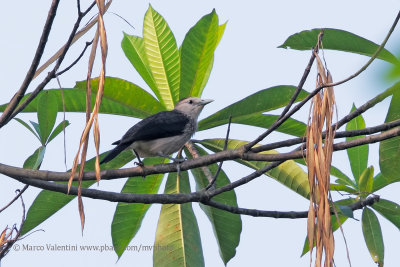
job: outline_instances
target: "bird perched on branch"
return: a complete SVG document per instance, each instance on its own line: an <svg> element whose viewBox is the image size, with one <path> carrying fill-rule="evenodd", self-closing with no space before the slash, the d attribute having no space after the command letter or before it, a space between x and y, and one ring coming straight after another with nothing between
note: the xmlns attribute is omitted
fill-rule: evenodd
<svg viewBox="0 0 400 267"><path fill-rule="evenodd" d="M139 122L128 130L119 141L112 143L113 145L117 145L99 164L109 162L124 150L129 149L133 150L141 165L140 157L150 157L157 156L166 157L176 161L176 159L170 157L169 155L176 152L182 148L190 139L194 134L197 129L197 120L200 113L205 105L213 101L209 99L202 99L195 97L189 97L183 99L178 102L173 110L169 111L163 111L150 116Z"/></svg>

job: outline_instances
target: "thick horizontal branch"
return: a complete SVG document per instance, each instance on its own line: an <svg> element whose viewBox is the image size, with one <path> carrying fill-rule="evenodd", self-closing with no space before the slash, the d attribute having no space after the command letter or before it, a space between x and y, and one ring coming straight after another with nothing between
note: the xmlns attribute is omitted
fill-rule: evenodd
<svg viewBox="0 0 400 267"><path fill-rule="evenodd" d="M292 219L307 218L308 211L288 211L272 211L248 209L230 206L210 200L210 193L207 191L202 191L185 194L142 194L118 193L93 189L82 188L82 196L94 199L99 199L112 202L135 203L158 204L181 204L191 202L200 202L206 205L232 213L259 217L284 218ZM53 182L22 178L18 180L25 184L52 191L67 194L68 186L65 184L61 184ZM366 206L370 206L379 200L379 196L373 196L365 200L359 201L348 206L350 209L355 210L360 209ZM70 195L78 195L78 188L72 185L69 192Z"/></svg>
<svg viewBox="0 0 400 267"><path fill-rule="evenodd" d="M253 161L280 162L291 159L302 158L305 154L305 149L287 153L273 154L260 154L251 152L245 153L240 149L235 150L228 150L209 155L204 156L183 162L179 163L181 171L202 167L208 165L222 161L239 159ZM148 165L141 167L105 170L101 171L101 176L103 180L108 180L129 177L141 177L153 174L176 172L178 167L176 162L171 164ZM68 181L70 176L70 172L59 172L27 169L15 167L0 163L0 173L15 179L23 178L27 178L50 181ZM334 144L334 151L342 150L348 148L382 141L400 135L400 128L395 128L382 133L361 138ZM83 176L83 180L96 180L95 172L85 172Z"/></svg>
<svg viewBox="0 0 400 267"><path fill-rule="evenodd" d="M270 211L253 209L249 209L237 207L232 206L224 204L211 200L209 201L203 202L203 204L208 205L212 207L227 211L231 213L251 216L256 217L267 217L279 219L284 218L288 219L292 219L307 218L308 216L308 211L289 211L285 212L281 211ZM375 195L363 200L361 200L347 206L354 211L364 208L366 206L371 206L375 203L379 201L380 197ZM331 211L331 214L334 215L334 211Z"/></svg>
<svg viewBox="0 0 400 267"><path fill-rule="evenodd" d="M348 137L352 137L364 135L369 135L380 132L389 130L394 128L400 126L400 120L394 121L375 126L362 129L337 132L336 132L334 137L335 139ZM299 144L305 143L305 137L297 137L299 138L294 138L269 144L263 145L258 146L251 149L251 152L257 153L262 151L266 151L279 148L288 147ZM325 138L325 131L322 137Z"/></svg>

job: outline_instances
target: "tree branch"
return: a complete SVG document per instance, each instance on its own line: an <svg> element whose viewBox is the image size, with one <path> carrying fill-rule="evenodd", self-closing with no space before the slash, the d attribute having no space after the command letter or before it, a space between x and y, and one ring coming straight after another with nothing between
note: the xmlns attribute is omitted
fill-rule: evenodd
<svg viewBox="0 0 400 267"><path fill-rule="evenodd" d="M0 118L0 128L4 126L13 116L12 115L15 109L24 95L32 80L40 61L47 43L48 39L54 20L60 0L53 0L50 8L48 14L42 33L35 55L33 59L30 67L22 84L20 88L12 98L7 106L5 110Z"/></svg>
<svg viewBox="0 0 400 267"><path fill-rule="evenodd" d="M358 71L352 75L345 79L339 82L325 84L319 87L314 90L303 100L296 105L293 109L288 112L283 116L283 111L278 120L273 123L267 131L266 131L256 139L248 144L244 148L245 153L252 148L256 144L265 138L295 113L306 103L321 90L327 87L331 87L342 84L356 77L360 74L373 62L385 45L395 28L400 18L400 11L394 21L387 35L382 43L378 48L374 54L366 64ZM297 89L304 84L305 80L308 75L308 72L304 80L303 84L301 84L303 77ZM310 60L309 64L306 69L310 66L311 60ZM314 49L313 54L314 56Z"/></svg>
<svg viewBox="0 0 400 267"><path fill-rule="evenodd" d="M269 217L278 219L282 218L291 219L308 218L308 211L299 211L301 212L291 211L286 212L280 211L271 211L252 209L248 209L237 207L232 206L224 204L212 200L206 201L201 203L221 210L236 214L246 215L256 217ZM375 203L379 201L380 197L375 195L363 200L361 200L347 206L352 210L356 210L364 208L366 206L371 206ZM334 211L332 210L330 215L334 215Z"/></svg>
<svg viewBox="0 0 400 267"><path fill-rule="evenodd" d="M248 182L268 171L274 168L283 162L290 159L302 158L305 154L305 150L296 150L288 153L272 154L259 154L251 152L245 153L240 149L222 151L217 153L196 158L180 163L180 170L183 171L200 167L227 160L235 160L240 159L244 160L273 162L265 167L256 171L255 177L251 175L242 178L226 186L216 189L216 191L221 190L228 191L240 185ZM120 169L101 170L101 176L103 180L108 180L129 177L140 177L154 174L174 172L177 170L176 163L168 163L170 164L148 165L139 167ZM15 179L30 178L37 180L52 181L68 181L70 176L70 172L60 172L36 170L27 169L15 167L0 163L0 173ZM361 145L379 142L393 137L400 136L400 128L395 128L382 133L361 138L342 142L333 145L334 151L337 151ZM96 180L95 172L90 172L85 172L83 176L83 180Z"/></svg>
<svg viewBox="0 0 400 267"><path fill-rule="evenodd" d="M234 207L210 200L210 196L209 191L204 190L192 193L184 194L142 194L118 193L93 189L82 188L81 196L96 199L100 199L112 202L137 203L154 204L181 204L191 202L200 202L206 205L233 213L247 215L257 217L288 218L292 219L307 218L308 211L302 211L298 212L292 211L287 212L279 211L269 211ZM62 184L26 178L17 179L24 183L47 190L66 194L68 189L67 184ZM370 206L379 200L379 196L372 196L372 197L359 201L348 206L353 210L361 209L366 206ZM78 188L72 185L69 192L70 195L78 195Z"/></svg>
<svg viewBox="0 0 400 267"><path fill-rule="evenodd" d="M2 125L0 120L0 128L7 123L26 107L44 88L52 79L56 77L56 73L71 45L79 27L80 23L83 18L90 10L94 5L92 4L86 11L82 13L82 12L78 11L78 17L71 32L67 41L61 54L58 58L56 63L53 69L49 72L45 78L36 88L25 100L24 102L20 104L4 122Z"/></svg>
<svg viewBox="0 0 400 267"><path fill-rule="evenodd" d="M30 186L26 185L20 190L16 190L17 194L11 201L2 208L0 209L0 213L2 212L14 203L26 190L26 189Z"/></svg>
<svg viewBox="0 0 400 267"><path fill-rule="evenodd" d="M254 140L243 147L245 152L249 151L252 147L261 141L276 129L284 122L287 120L288 116L285 115L287 115L290 108L292 106L298 95L301 91L305 82L306 81L309 74L312 66L315 59L315 53L317 53L319 48L319 44L322 37L323 37L323 33L321 32L318 37L318 42L315 48L313 49L311 57L305 69L302 77L291 99L288 104L282 112L278 119L269 127L267 131L266 131Z"/></svg>

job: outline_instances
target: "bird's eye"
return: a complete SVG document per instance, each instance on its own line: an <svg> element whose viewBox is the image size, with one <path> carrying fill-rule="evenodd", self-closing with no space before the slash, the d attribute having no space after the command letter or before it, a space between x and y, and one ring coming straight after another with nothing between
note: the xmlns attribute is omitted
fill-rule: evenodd
<svg viewBox="0 0 400 267"><path fill-rule="evenodd" d="M193 100L189 100L188 102L189 104L193 104Z"/></svg>

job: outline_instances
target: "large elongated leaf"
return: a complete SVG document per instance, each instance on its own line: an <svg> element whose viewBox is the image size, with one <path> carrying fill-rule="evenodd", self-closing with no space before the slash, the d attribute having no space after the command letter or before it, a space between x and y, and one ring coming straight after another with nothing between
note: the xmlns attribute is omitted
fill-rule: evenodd
<svg viewBox="0 0 400 267"><path fill-rule="evenodd" d="M384 246L381 228L377 217L373 211L369 208L365 207L362 214L362 228L364 236L365 241L372 258L374 262L379 264L379 266L383 266L384 258Z"/></svg>
<svg viewBox="0 0 400 267"><path fill-rule="evenodd" d="M133 83L118 78L110 77L106 77L105 82L103 100L100 109L100 113L104 110L111 110L114 108L120 108L125 107L129 108L134 117L143 118L166 109L162 106L162 104L146 91ZM96 93L97 91L99 79L97 78L91 80L91 90ZM86 81L76 82L75 88L86 90ZM117 113L113 112L103 112L106 113L110 113L118 115L128 115L121 113L116 109ZM109 100L120 104L120 106L108 101L104 102L104 100Z"/></svg>
<svg viewBox="0 0 400 267"><path fill-rule="evenodd" d="M257 116L262 113L280 108L287 104L292 96L296 88L295 86L277 86L259 91L217 112L199 122L199 130L203 130L222 125L228 122L230 115L232 115L232 122L238 120L243 123L252 116ZM299 94L298 100L304 99L307 94L304 90Z"/></svg>
<svg viewBox="0 0 400 267"><path fill-rule="evenodd" d="M124 37L121 43L121 46L126 56L134 67L144 80L149 86L159 99L161 99L160 93L157 89L154 79L150 70L148 61L145 53L144 46L144 42L143 38L136 36L129 35L124 32Z"/></svg>
<svg viewBox="0 0 400 267"><path fill-rule="evenodd" d="M44 190L42 190L36 198L28 210L26 220L23 226L21 231L21 235L24 235L49 218L75 198L76 196L55 192ZM121 167L134 158L134 157L131 151L124 151L115 158L114 160L102 165L102 168L113 168L113 169ZM85 167L85 171L93 171L94 169L95 157L86 162ZM82 187L87 188L97 182L95 181L82 181ZM101 158L105 156L108 152L101 154ZM77 182L73 182L73 186L77 186ZM63 184L67 184L67 182L63 182Z"/></svg>
<svg viewBox="0 0 400 267"><path fill-rule="evenodd" d="M236 253L236 249L239 244L242 227L242 223L240 215L228 212L205 205L200 204L201 209L205 212L212 225L215 237L219 246L219 252L222 259L226 265L230 259L234 257ZM235 192L232 190L216 196L212 200L228 205L237 207L237 201ZM201 169L199 168L191 170L191 171L195 178L196 184L196 190L198 191L205 188L208 184L208 180ZM216 181L216 186L219 187L229 184L230 180L222 169ZM213 164L208 166L208 167L214 176L218 168L217 164ZM196 145L196 147L201 155L207 155L206 151ZM189 159L193 157L185 151Z"/></svg>
<svg viewBox="0 0 400 267"><path fill-rule="evenodd" d="M347 52L357 53L362 55L371 56L375 53L379 46L373 42L352 33L343 30L326 28L324 29L323 44L323 48ZM318 35L322 29L313 29L304 31L292 35L278 48L289 48L299 50L311 50L317 43ZM380 53L377 58L381 59L394 64L398 61L394 55L384 48Z"/></svg>
<svg viewBox="0 0 400 267"><path fill-rule="evenodd" d="M281 164L277 167L272 170L267 172L266 175L273 178L286 186L297 193L306 198L308 198L310 192L307 174L292 160L288 160ZM200 143L212 151L217 152L222 151L224 146L225 140L223 139L208 139L200 141ZM250 161L236 160L240 163L254 169L259 169L263 167L269 163L262 162ZM246 144L247 142L239 140L229 140L227 149L236 149ZM267 151L265 152L261 152L266 154L271 153L278 153L274 151Z"/></svg>
<svg viewBox="0 0 400 267"><path fill-rule="evenodd" d="M45 145L50 134L54 126L56 120L58 108L57 97L53 94L49 94L49 91L44 91L39 98L38 103L37 113L40 131L40 135L41 143Z"/></svg>
<svg viewBox="0 0 400 267"><path fill-rule="evenodd" d="M175 38L164 18L150 6L149 7L145 15L143 29L144 46L149 65L151 71L161 98L159 100L168 109L173 109L175 103L177 103L179 99L180 71L180 57Z"/></svg>
<svg viewBox="0 0 400 267"><path fill-rule="evenodd" d="M349 158L350 163L352 172L355 180L356 180L357 184L362 173L367 167L368 161L368 157L369 145L363 145L347 149L347 153ZM347 131L352 130L357 130L365 128L365 122L362 116L360 115L347 123L346 128ZM366 136L364 135L360 136L354 137L346 137L346 141L352 140L364 137ZM355 105L353 104L351 111L352 113L356 109Z"/></svg>
<svg viewBox="0 0 400 267"><path fill-rule="evenodd" d="M204 266L204 261L200 235L197 221L193 212L191 203L183 204L164 204L162 207L156 233L155 246L160 249L155 249L153 253L153 266L169 266L173 267L178 266ZM180 177L175 173L170 173L168 177L165 189L165 193L169 194L174 193L190 193L190 185L187 171L180 173Z"/></svg>
<svg viewBox="0 0 400 267"><path fill-rule="evenodd" d="M139 118L143 118L166 109L159 102L147 92L135 84L116 78L106 77L103 99L100 109L100 113L129 116ZM77 89L63 89L66 111L69 112L85 112L86 108L86 91L82 89L86 87L85 82L78 82L76 86ZM50 89L40 93L39 96L46 91L50 94L57 96L58 106L58 111L63 112L61 94L59 89ZM38 97L37 99L36 97L22 112L37 112ZM95 93L97 88L98 79L94 79L92 83L92 88ZM93 92L92 97L92 107L93 107L96 95ZM6 104L0 106L0 112L5 110ZM28 94L23 99L30 95Z"/></svg>
<svg viewBox="0 0 400 267"><path fill-rule="evenodd" d="M394 137L380 142L379 151L379 159L380 169L382 173L387 179L392 180L398 180L400 176L400 137ZM385 122L389 122L400 119L400 90L395 90L392 97L390 105L389 110L386 117Z"/></svg>
<svg viewBox="0 0 400 267"><path fill-rule="evenodd" d="M144 217L151 205L150 204L134 203L118 203L113 219L111 227L111 231L114 249L118 256L121 257L127 246L134 237L140 228ZM144 194L154 194L158 192L164 174L156 174L147 176L143 179L138 179L137 177L129 178L126 182L121 192L123 193ZM142 162L147 165L166 163L169 160L165 158L147 158Z"/></svg>
<svg viewBox="0 0 400 267"><path fill-rule="evenodd" d="M373 184L372 192L375 192L390 184L395 182L399 182L400 180L400 175L398 178L394 179L390 179L386 177L380 173L379 173L374 177Z"/></svg>
<svg viewBox="0 0 400 267"><path fill-rule="evenodd" d="M218 17L215 12L215 9L209 14L204 16L192 27L186 35L181 48L181 70L180 93L180 98L191 96L195 96L200 97L205 84L204 81L207 75L209 75L211 70L210 67L213 61L214 51L217 45L218 37Z"/></svg>
<svg viewBox="0 0 400 267"><path fill-rule="evenodd" d="M380 199L380 200L372 205L372 208L378 212L384 217L394 224L400 231L400 205L397 204L391 201L383 199Z"/></svg>
<svg viewBox="0 0 400 267"><path fill-rule="evenodd" d="M204 76L202 84L200 85L201 91L199 94L199 96L201 95L209 79L211 71L213 66L214 60L214 56L213 56L205 73ZM226 25L226 22L225 24L219 25L218 30L218 35L217 46L221 39L225 29ZM182 73L182 69L181 67L181 71Z"/></svg>

